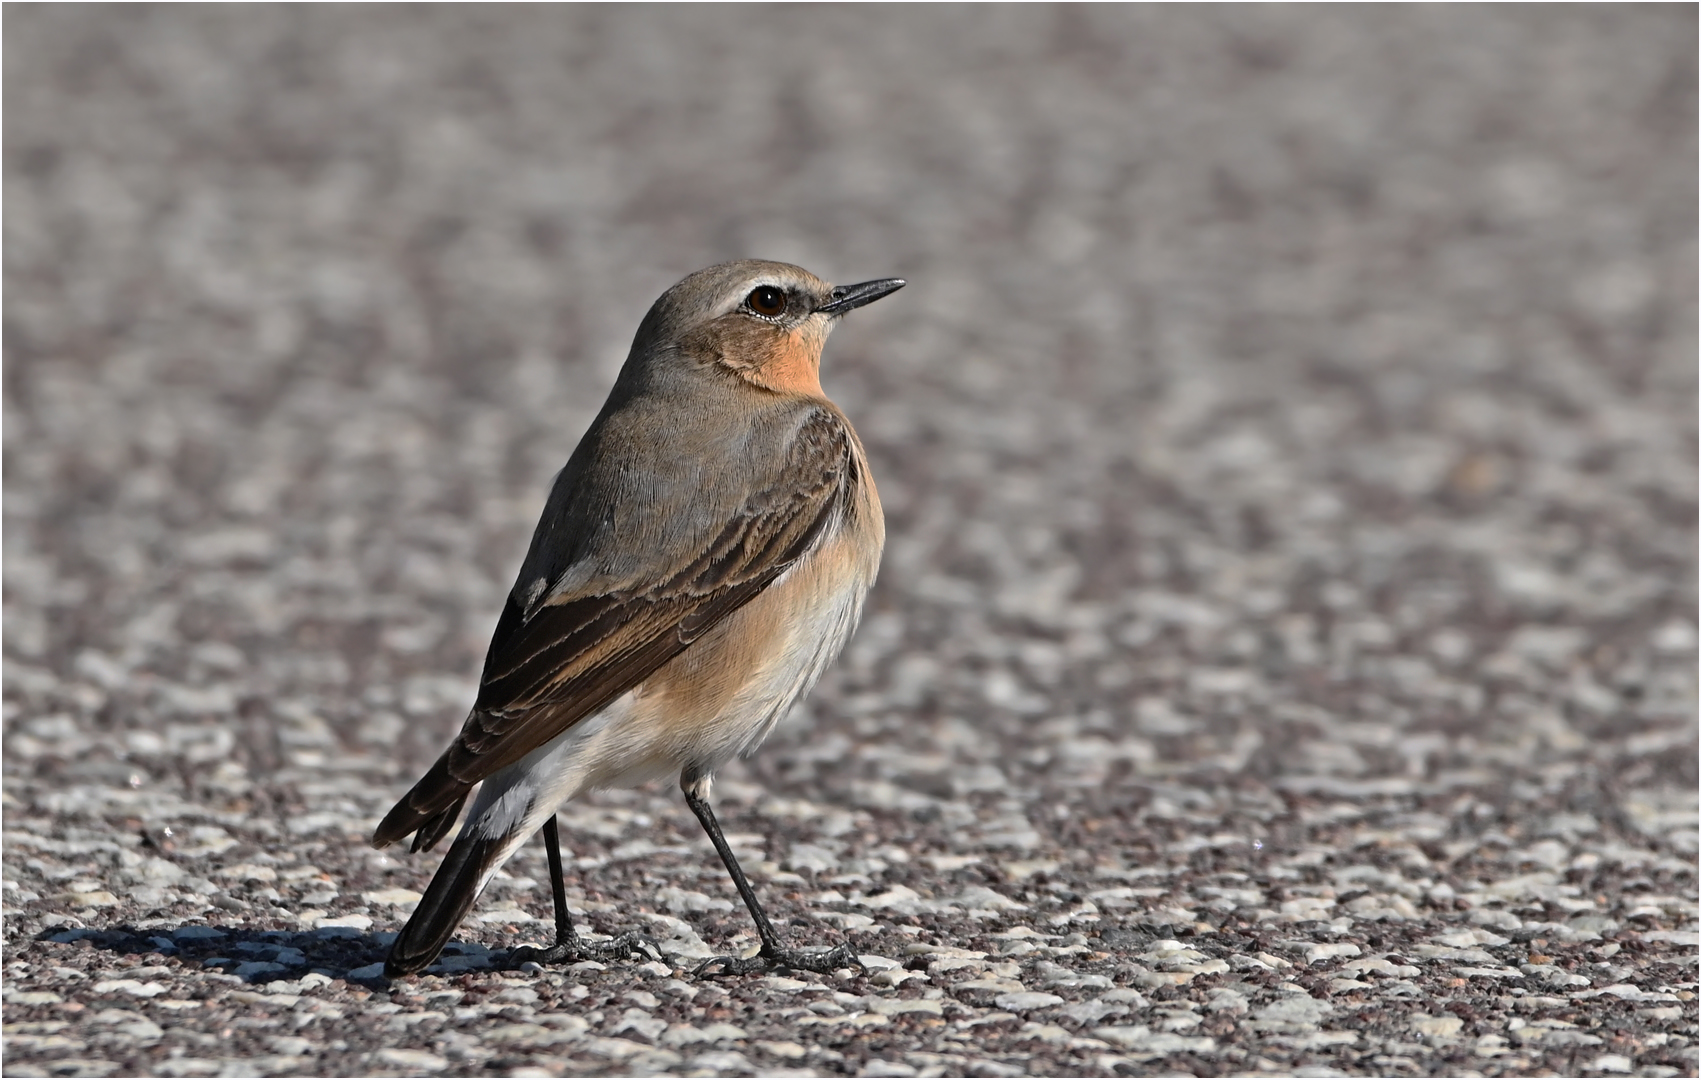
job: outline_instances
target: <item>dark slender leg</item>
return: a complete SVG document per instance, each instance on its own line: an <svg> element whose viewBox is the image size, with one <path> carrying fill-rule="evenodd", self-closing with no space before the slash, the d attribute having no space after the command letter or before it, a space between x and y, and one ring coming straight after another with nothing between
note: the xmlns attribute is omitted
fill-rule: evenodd
<svg viewBox="0 0 1701 1080"><path fill-rule="evenodd" d="M551 879L556 927L556 943L546 950L526 945L518 948L510 955L517 962L553 963L632 958L656 959L662 956L659 946L647 936L634 932L627 932L605 942L585 942L578 935L571 919L567 903L557 821L553 813L542 827Z"/></svg>
<svg viewBox="0 0 1701 1080"><path fill-rule="evenodd" d="M557 939L570 941L578 938L572 924L566 898L563 864L560 851L557 818L552 814L542 828L546 849L546 855L551 881Z"/></svg>
<svg viewBox="0 0 1701 1080"><path fill-rule="evenodd" d="M759 904L754 892L724 836L707 797L710 777L688 769L682 774L681 784L686 802L698 819L721 858L753 919L762 942L760 953L754 957L715 956L705 961L696 969L696 974L746 974L763 971L773 967L788 967L825 974L844 967L864 968L861 961L845 942L826 950L801 950L784 945Z"/></svg>

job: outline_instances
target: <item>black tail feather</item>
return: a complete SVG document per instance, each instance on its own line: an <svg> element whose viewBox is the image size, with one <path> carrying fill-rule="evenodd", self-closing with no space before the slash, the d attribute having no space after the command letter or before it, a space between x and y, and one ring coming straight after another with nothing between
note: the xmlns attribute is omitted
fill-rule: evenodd
<svg viewBox="0 0 1701 1080"><path fill-rule="evenodd" d="M449 808L451 822L474 785L454 778L448 772L446 753L386 815L377 828L371 842L377 848L386 847L421 829L428 829Z"/></svg>
<svg viewBox="0 0 1701 1080"><path fill-rule="evenodd" d="M466 800L466 793L462 795L442 811L421 825L416 833L410 849L413 853L428 851L438 843L453 826Z"/></svg>
<svg viewBox="0 0 1701 1080"><path fill-rule="evenodd" d="M414 912L393 944L385 965L385 977L394 978L415 973L430 965L437 957L477 898L481 879L498 856L503 844L502 840L462 834L452 845Z"/></svg>

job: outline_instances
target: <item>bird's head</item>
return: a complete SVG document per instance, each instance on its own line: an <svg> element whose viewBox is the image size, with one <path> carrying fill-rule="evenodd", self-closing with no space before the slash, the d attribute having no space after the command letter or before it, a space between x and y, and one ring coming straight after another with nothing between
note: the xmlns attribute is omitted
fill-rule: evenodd
<svg viewBox="0 0 1701 1080"><path fill-rule="evenodd" d="M778 393L823 396L818 376L821 352L828 333L842 315L905 286L903 278L880 279L847 286L833 286L795 265L761 260L743 260L713 266L690 275L661 295L645 317L634 343L634 355L674 354L694 364L717 367L761 388Z"/></svg>

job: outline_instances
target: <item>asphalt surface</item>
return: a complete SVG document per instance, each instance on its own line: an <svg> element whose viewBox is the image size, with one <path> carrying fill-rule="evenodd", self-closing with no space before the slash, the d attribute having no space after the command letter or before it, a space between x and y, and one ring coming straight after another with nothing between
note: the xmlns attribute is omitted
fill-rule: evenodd
<svg viewBox="0 0 1701 1080"><path fill-rule="evenodd" d="M1696 428L1696 15L1694 7L356 7L8 5L5 14L4 1046L6 1075L1209 1075L1695 1075L1697 1067ZM829 345L824 380L866 440L889 518L885 566L858 638L797 716L716 788L723 819L782 931L803 944L853 943L866 974L695 979L688 957L754 944L746 914L672 786L586 798L563 811L574 906L599 933L636 926L665 940L669 962L520 970L505 950L549 937L542 844L509 864L434 973L389 986L372 969L437 860L366 848L370 827L455 730L550 478L594 414L651 299L691 269L742 255L791 260L838 282L902 274L911 287L847 321Z"/></svg>

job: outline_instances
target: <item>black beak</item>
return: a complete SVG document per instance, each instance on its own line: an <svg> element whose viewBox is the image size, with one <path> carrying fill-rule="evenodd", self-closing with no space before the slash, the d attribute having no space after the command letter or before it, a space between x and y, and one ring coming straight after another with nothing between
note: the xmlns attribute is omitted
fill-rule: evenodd
<svg viewBox="0 0 1701 1080"><path fill-rule="evenodd" d="M873 280L857 284L833 287L830 301L816 309L817 312L839 315L873 302L905 286L907 282L899 278Z"/></svg>

